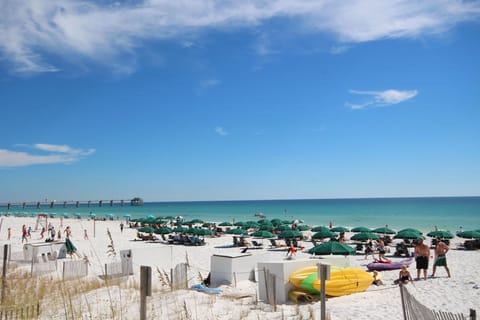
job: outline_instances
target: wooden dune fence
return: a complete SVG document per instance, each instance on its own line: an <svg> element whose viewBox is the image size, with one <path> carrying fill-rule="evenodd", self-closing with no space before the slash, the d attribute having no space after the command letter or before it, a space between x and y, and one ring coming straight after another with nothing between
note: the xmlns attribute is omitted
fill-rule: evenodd
<svg viewBox="0 0 480 320"><path fill-rule="evenodd" d="M400 284L400 288L404 320L476 320L476 311L470 308L470 314L469 316L459 313L455 313L432 310L428 308L422 304L412 295L408 291L404 285Z"/></svg>
<svg viewBox="0 0 480 320"><path fill-rule="evenodd" d="M38 319L40 312L40 303L35 303L37 304L17 306L1 307L0 310L0 320L4 320L23 319L25 320L30 319Z"/></svg>

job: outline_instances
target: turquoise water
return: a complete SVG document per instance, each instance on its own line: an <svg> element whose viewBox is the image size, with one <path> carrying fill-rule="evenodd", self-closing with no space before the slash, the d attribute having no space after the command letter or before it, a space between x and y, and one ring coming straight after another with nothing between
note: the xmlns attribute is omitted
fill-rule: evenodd
<svg viewBox="0 0 480 320"><path fill-rule="evenodd" d="M179 202L151 202L138 207L116 204L111 207L108 203L100 207L96 205L76 207L72 205L65 207L58 203L53 209L46 205L39 209L32 207L28 208L14 207L7 211L5 207L0 208L0 212L14 214L19 212L27 214L34 214L39 212L50 213L55 212L59 218L64 212L73 216L76 212L87 218L90 212L95 213L97 217L102 218L110 214L121 220L125 214L129 214L133 217L180 215L187 219L197 218L207 221L220 222L224 221L259 220L253 214L262 212L269 219L277 218L289 220L297 218L310 225L327 225L331 220L334 225L377 227L388 224L390 228L398 229L409 227L414 227L424 230L431 230L436 226L441 229L456 231L461 225L465 230L472 229L480 229L480 197L437 197L433 198L385 198L363 199L332 199L229 201Z"/></svg>

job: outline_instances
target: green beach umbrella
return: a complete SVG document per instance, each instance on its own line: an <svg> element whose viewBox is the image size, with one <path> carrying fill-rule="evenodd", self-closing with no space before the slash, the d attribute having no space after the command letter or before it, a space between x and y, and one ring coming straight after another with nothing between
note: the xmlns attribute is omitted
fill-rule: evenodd
<svg viewBox="0 0 480 320"><path fill-rule="evenodd" d="M351 231L356 233L357 232L372 232L372 229L362 226L358 226L360 227L354 227Z"/></svg>
<svg viewBox="0 0 480 320"><path fill-rule="evenodd" d="M464 231L457 234L457 236L462 237L460 238L473 239L480 239L480 232L475 231L471 230L473 231Z"/></svg>
<svg viewBox="0 0 480 320"><path fill-rule="evenodd" d="M274 226L271 224L262 224L264 225L260 225L259 230L266 231L272 231L274 230Z"/></svg>
<svg viewBox="0 0 480 320"><path fill-rule="evenodd" d="M61 214L63 215L62 216L65 218L69 218L70 216L70 214L65 212Z"/></svg>
<svg viewBox="0 0 480 320"><path fill-rule="evenodd" d="M218 225L220 226L232 226L232 223L228 222L223 222Z"/></svg>
<svg viewBox="0 0 480 320"><path fill-rule="evenodd" d="M156 230L152 227L141 227L137 229L137 231L145 233L152 233Z"/></svg>
<svg viewBox="0 0 480 320"><path fill-rule="evenodd" d="M200 224L205 222L204 221L200 219L193 219L189 222L192 224L198 224L196 223Z"/></svg>
<svg viewBox="0 0 480 320"><path fill-rule="evenodd" d="M374 240L378 240L379 238L379 236L377 234L369 232L359 232L351 237L350 239L356 241L363 241Z"/></svg>
<svg viewBox="0 0 480 320"><path fill-rule="evenodd" d="M297 225L297 230L300 231L306 231L310 230L310 227L307 225L299 225L298 227Z"/></svg>
<svg viewBox="0 0 480 320"><path fill-rule="evenodd" d="M259 230L249 234L253 237L260 238L273 238L276 236L273 233L266 231Z"/></svg>
<svg viewBox="0 0 480 320"><path fill-rule="evenodd" d="M335 232L349 232L349 229L345 227L339 226L333 228L331 228L330 231Z"/></svg>
<svg viewBox="0 0 480 320"><path fill-rule="evenodd" d="M210 222L206 222L202 224L202 227L211 227L215 225L215 224Z"/></svg>
<svg viewBox="0 0 480 320"><path fill-rule="evenodd" d="M427 232L427 236L432 237L439 237L443 239L450 239L454 238L454 235L449 232L450 231L437 230L436 231L432 231L428 233Z"/></svg>
<svg viewBox="0 0 480 320"><path fill-rule="evenodd" d="M237 229L231 229L226 231L227 234L240 235L246 235L247 233L247 231L239 228L235 228Z"/></svg>
<svg viewBox="0 0 480 320"><path fill-rule="evenodd" d="M282 220L282 224L292 224L295 222L292 220Z"/></svg>
<svg viewBox="0 0 480 320"><path fill-rule="evenodd" d="M256 222L262 225L265 224L273 224L267 219L261 219Z"/></svg>
<svg viewBox="0 0 480 320"><path fill-rule="evenodd" d="M80 213L76 213L74 214L76 218L81 218L81 214Z"/></svg>
<svg viewBox="0 0 480 320"><path fill-rule="evenodd" d="M277 226L282 224L282 220L278 219L273 219L269 221L274 225Z"/></svg>
<svg viewBox="0 0 480 320"><path fill-rule="evenodd" d="M176 227L173 231L173 232L180 233L186 233L189 229L190 228L184 227L178 226L180 227Z"/></svg>
<svg viewBox="0 0 480 320"><path fill-rule="evenodd" d="M331 241L329 242L323 243L312 248L308 251L310 254L321 255L330 255L328 254L337 255L352 255L356 253L356 249L349 246L343 243L342 243L335 241Z"/></svg>
<svg viewBox="0 0 480 320"><path fill-rule="evenodd" d="M302 238L303 236L303 234L301 232L292 230L286 230L288 231L284 231L278 235L278 238L281 239L287 239Z"/></svg>
<svg viewBox="0 0 480 320"><path fill-rule="evenodd" d="M326 230L330 231L330 229L324 226L316 226L312 228L311 231L316 232L318 232Z"/></svg>
<svg viewBox="0 0 480 320"><path fill-rule="evenodd" d="M172 233L172 229L171 229L167 227L161 227L163 228L155 229L154 228L154 233L157 234L167 234Z"/></svg>
<svg viewBox="0 0 480 320"><path fill-rule="evenodd" d="M239 222L235 222L234 225L235 226L243 227L246 226L246 222L242 221L237 221Z"/></svg>
<svg viewBox="0 0 480 320"><path fill-rule="evenodd" d="M124 214L123 217L126 218L131 218L131 214Z"/></svg>
<svg viewBox="0 0 480 320"><path fill-rule="evenodd" d="M395 235L393 238L396 239L408 239L412 240L414 239L423 238L423 237L420 233L410 230L403 230Z"/></svg>
<svg viewBox="0 0 480 320"><path fill-rule="evenodd" d="M196 235L200 235L204 236L209 235L213 235L213 231L208 229L204 229L198 228L196 230L195 228L194 234Z"/></svg>
<svg viewBox="0 0 480 320"><path fill-rule="evenodd" d="M283 231L292 230L292 229L290 225L280 225L276 227L275 230L279 231Z"/></svg>
<svg viewBox="0 0 480 320"><path fill-rule="evenodd" d="M162 218L164 218L165 219L170 220L174 220L177 218L173 216L166 216Z"/></svg>
<svg viewBox="0 0 480 320"><path fill-rule="evenodd" d="M421 235L423 234L420 230L412 228L407 228L403 229L397 232L400 233L407 231L410 231L415 232Z"/></svg>
<svg viewBox="0 0 480 320"><path fill-rule="evenodd" d="M337 235L337 234L329 230L321 230L323 231L316 232L312 237L312 239L322 239L336 237Z"/></svg>
<svg viewBox="0 0 480 320"><path fill-rule="evenodd" d="M257 228L261 225L260 224L254 221L248 221L245 223L245 227L248 228L255 229L253 228Z"/></svg>
<svg viewBox="0 0 480 320"><path fill-rule="evenodd" d="M378 227L380 228L373 229L372 232L376 233L385 234L393 234L397 233L393 230L387 227Z"/></svg>

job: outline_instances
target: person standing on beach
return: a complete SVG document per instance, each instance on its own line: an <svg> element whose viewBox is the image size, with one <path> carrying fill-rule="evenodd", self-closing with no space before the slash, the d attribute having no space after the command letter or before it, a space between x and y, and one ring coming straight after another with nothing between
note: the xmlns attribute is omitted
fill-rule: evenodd
<svg viewBox="0 0 480 320"><path fill-rule="evenodd" d="M123 232L124 226L123 221L121 224L120 222L120 228L122 234Z"/></svg>
<svg viewBox="0 0 480 320"><path fill-rule="evenodd" d="M23 225L22 228L22 244L24 241L24 239L27 243L28 241L27 237L28 233L26 226L27 225Z"/></svg>
<svg viewBox="0 0 480 320"><path fill-rule="evenodd" d="M10 226L7 230L7 240L10 240L11 238L11 230Z"/></svg>
<svg viewBox="0 0 480 320"><path fill-rule="evenodd" d="M437 266L441 266L445 267L448 276L450 279L450 273L449 269L447 265L446 254L449 250L449 247L440 239L439 238L435 247L435 260L431 277L433 278L435 275Z"/></svg>
<svg viewBox="0 0 480 320"><path fill-rule="evenodd" d="M425 281L427 278L427 274L429 258L430 251L429 247L425 244L423 243L423 239L419 238L415 247L414 253L416 264L417 273L417 277L416 280L420 280L420 275L422 269L423 271Z"/></svg>

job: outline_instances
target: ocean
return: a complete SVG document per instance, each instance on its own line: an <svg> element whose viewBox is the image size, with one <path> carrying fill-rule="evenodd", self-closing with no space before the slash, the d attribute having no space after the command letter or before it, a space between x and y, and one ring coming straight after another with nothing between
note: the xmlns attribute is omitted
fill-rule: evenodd
<svg viewBox="0 0 480 320"><path fill-rule="evenodd" d="M284 220L300 219L310 226L334 224L332 225L349 227L362 226L373 228L387 225L396 230L408 227L413 227L426 231L437 228L454 232L461 227L465 230L480 229L480 197L420 197L418 198L376 198L354 199L323 199L216 201L174 202L147 202L142 206L131 206L127 203L123 206L116 202L112 207L109 203L105 203L100 207L97 203L90 206L82 205L77 208L73 205L64 206L58 202L53 209L45 203L38 209L33 206L24 208L17 206L9 210L5 207L0 207L0 212L4 215L35 215L39 213L53 213L57 217L69 214L72 219L76 213L87 219L90 213L94 213L97 218L110 217L121 220L125 215L129 215L133 218L151 215L158 216L183 216L187 221L196 218L211 222L260 220L255 214L262 213L269 219L278 218Z"/></svg>

